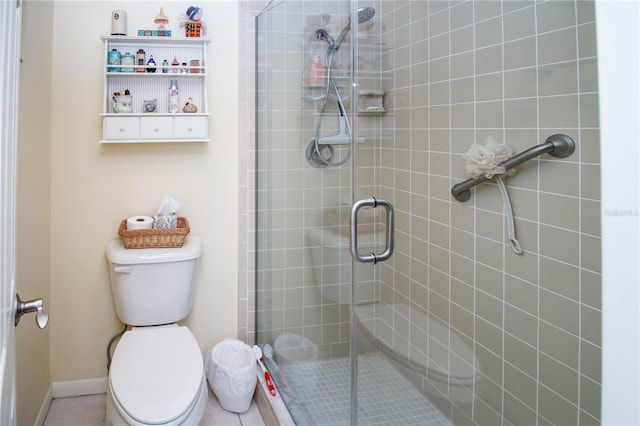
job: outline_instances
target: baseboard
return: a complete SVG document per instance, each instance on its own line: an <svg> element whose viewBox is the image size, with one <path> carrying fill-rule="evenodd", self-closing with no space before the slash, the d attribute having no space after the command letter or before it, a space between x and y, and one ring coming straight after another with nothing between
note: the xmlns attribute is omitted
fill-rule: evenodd
<svg viewBox="0 0 640 426"><path fill-rule="evenodd" d="M45 395L39 411L34 423L34 426L42 426L46 418L51 402L53 398L53 393L52 386L50 385Z"/></svg>
<svg viewBox="0 0 640 426"><path fill-rule="evenodd" d="M72 397L107 393L107 377L103 378L99 378L76 380L72 381L56 382L52 383L51 387L52 389L52 399L61 398Z"/></svg>

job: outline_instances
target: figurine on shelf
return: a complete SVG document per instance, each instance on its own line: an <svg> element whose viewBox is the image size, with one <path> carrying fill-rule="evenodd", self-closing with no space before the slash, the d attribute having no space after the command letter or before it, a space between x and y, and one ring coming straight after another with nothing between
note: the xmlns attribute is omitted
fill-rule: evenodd
<svg viewBox="0 0 640 426"><path fill-rule="evenodd" d="M149 73L155 73L156 71L157 66L155 60L153 59L153 55L151 55L149 60L147 62L147 67L146 71Z"/></svg>
<svg viewBox="0 0 640 426"><path fill-rule="evenodd" d="M207 31L206 24L202 21L203 9L195 6L192 6L187 9L186 14L181 16L179 24L180 28L185 27L186 37L199 37L201 32L205 36Z"/></svg>
<svg viewBox="0 0 640 426"><path fill-rule="evenodd" d="M160 30L164 30L165 28L164 26L169 23L169 19L164 15L164 9L165 8L161 7L160 8L159 14L154 18L154 23L158 25L158 29Z"/></svg>
<svg viewBox="0 0 640 426"><path fill-rule="evenodd" d="M187 103L184 105L183 110L184 113L195 113L198 111L197 107L193 102L192 97L189 97Z"/></svg>

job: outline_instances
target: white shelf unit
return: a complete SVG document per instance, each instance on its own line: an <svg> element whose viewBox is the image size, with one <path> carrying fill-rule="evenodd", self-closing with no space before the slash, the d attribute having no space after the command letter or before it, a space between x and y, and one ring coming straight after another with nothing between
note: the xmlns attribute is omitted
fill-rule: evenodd
<svg viewBox="0 0 640 426"><path fill-rule="evenodd" d="M101 115L103 122L103 137L101 143L188 142L209 142L208 130L207 79L208 70L207 51L208 38L183 37L101 36L105 47L103 68L104 82L103 111ZM137 51L142 48L145 52L145 64L152 55L157 66L154 72L142 72L121 72L127 67L120 66L120 72L107 71L114 66L107 63L108 53L115 48L123 55L129 53L135 56ZM113 113L112 98L113 93L123 91L128 89L132 98L133 113ZM177 79L179 90L180 113L168 113L168 93L171 79ZM151 113L143 112L144 101L157 100L157 112ZM195 113L183 113L182 108L190 97L199 110ZM186 63L186 67L181 66L174 70L171 65L174 57L181 63ZM169 64L167 72L163 73L163 62L166 58ZM199 66L190 65L192 60L199 60Z"/></svg>

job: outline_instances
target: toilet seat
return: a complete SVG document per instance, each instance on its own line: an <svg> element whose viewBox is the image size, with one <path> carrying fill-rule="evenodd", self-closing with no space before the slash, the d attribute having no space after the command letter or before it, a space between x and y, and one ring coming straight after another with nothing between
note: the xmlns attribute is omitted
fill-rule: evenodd
<svg viewBox="0 0 640 426"><path fill-rule="evenodd" d="M188 414L201 394L204 374L203 361L199 345L187 327L173 325L134 328L123 335L115 350L109 373L109 383L114 401L124 415L139 423L146 424L164 424L171 423Z"/></svg>

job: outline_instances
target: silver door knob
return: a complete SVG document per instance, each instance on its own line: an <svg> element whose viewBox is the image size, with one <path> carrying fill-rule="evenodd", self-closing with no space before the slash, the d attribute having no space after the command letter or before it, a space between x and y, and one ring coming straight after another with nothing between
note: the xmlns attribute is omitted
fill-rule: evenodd
<svg viewBox="0 0 640 426"><path fill-rule="evenodd" d="M17 293L16 295L15 326L17 326L22 316L27 313L36 312L36 323L39 328L43 329L47 324L49 319L48 314L43 312L43 300L40 298L27 301L22 301Z"/></svg>

